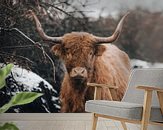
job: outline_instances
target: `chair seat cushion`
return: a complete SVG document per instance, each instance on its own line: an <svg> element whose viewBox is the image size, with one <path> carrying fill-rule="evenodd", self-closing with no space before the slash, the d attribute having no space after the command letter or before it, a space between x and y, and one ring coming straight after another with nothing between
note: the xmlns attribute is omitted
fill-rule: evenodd
<svg viewBox="0 0 163 130"><path fill-rule="evenodd" d="M91 112L99 114L111 116L116 117L123 118L131 120L141 120L142 116L143 106L142 104L131 103L125 102L112 101L100 100L90 100L86 102L85 109L87 112ZM152 107L150 120L152 121L159 122L163 122L163 117L161 113L160 108L156 107Z"/></svg>

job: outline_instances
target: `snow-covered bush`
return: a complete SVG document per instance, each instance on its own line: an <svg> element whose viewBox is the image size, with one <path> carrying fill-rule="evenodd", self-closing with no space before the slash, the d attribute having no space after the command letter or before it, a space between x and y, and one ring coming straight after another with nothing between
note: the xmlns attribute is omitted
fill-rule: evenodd
<svg viewBox="0 0 163 130"><path fill-rule="evenodd" d="M24 113L33 112L38 112L36 113L43 112L59 112L60 108L58 94L56 90L46 81L39 76L32 72L17 66L14 66L14 67L12 71L12 75L9 75L6 79L6 87L0 90L0 106L1 106L8 102L11 98L13 96L18 92L36 92L43 93L44 95L33 102L32 103L20 106L13 107L8 110L7 112L26 112Z"/></svg>

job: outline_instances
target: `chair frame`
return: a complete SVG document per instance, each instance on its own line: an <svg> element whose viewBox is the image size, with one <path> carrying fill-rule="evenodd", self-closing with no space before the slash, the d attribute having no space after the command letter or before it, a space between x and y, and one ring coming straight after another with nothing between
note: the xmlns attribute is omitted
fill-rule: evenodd
<svg viewBox="0 0 163 130"><path fill-rule="evenodd" d="M140 120L131 120L123 118L116 117L110 116L94 113L92 115L92 130L96 130L98 119L98 117L106 118L120 121L124 130L128 130L127 129L126 123L140 124L141 126L141 130L147 130L148 124L157 125L163 126L163 123L155 122L150 122L150 114L151 110L152 96L153 91L156 91L157 93L158 98L162 114L163 114L163 89L159 88L160 87L144 86L138 86L135 88L146 91L145 92L144 95L144 101L143 108L142 119ZM89 83L87 85L91 87L95 87L94 100L100 100L101 95L100 92L101 92L101 88L106 87L108 88L108 90L110 97L111 101L113 99L110 91L117 89L119 87L107 85L103 84Z"/></svg>

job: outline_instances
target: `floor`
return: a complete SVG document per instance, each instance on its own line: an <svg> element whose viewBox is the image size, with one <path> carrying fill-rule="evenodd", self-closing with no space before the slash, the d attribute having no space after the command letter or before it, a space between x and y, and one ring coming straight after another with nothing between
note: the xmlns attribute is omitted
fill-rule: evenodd
<svg viewBox="0 0 163 130"><path fill-rule="evenodd" d="M8 113L0 115L0 123L9 122L13 122L17 125L20 130L91 130L91 123L92 115L89 113L59 113L47 114L43 113L41 114L23 113L17 113L19 114L11 113ZM123 130L121 125L119 122L111 120L100 118L99 119L97 127L97 130ZM140 129L138 125L130 125L129 127L128 125L128 130L138 130Z"/></svg>

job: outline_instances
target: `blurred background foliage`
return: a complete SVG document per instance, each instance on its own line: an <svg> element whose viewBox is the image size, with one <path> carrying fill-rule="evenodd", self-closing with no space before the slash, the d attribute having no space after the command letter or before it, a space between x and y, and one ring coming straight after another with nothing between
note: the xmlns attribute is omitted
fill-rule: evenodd
<svg viewBox="0 0 163 130"><path fill-rule="evenodd" d="M110 36L113 32L116 26L120 19L124 14L123 10L119 13L117 17L115 18L110 15L106 17L99 16L98 18L88 17L87 15L88 11L80 10L88 6L91 6L87 0L76 5L74 4L75 0L0 0L0 28L10 29L13 28L17 28L23 32L29 37L35 41L41 43L48 55L52 58L56 68L56 81L61 81L63 76L64 70L63 63L55 56L50 53L51 44L43 42L35 30L35 26L33 22L25 18L25 13L30 9L34 10L39 18L46 33L51 36L61 36L67 33L74 31L83 31L91 33L95 35L102 36ZM163 62L163 50L162 52L163 44L163 12L151 12L148 10L138 7L130 11L130 14L126 20L124 26L122 33L119 39L115 43L118 47L127 52L131 59L135 58L152 62ZM39 49L35 46L28 46L32 43L25 42L17 38L15 38L11 35L4 35L0 34L0 62L13 62L32 70L51 83L54 84L52 76L53 75L52 66L50 62L44 55L43 51Z"/></svg>

